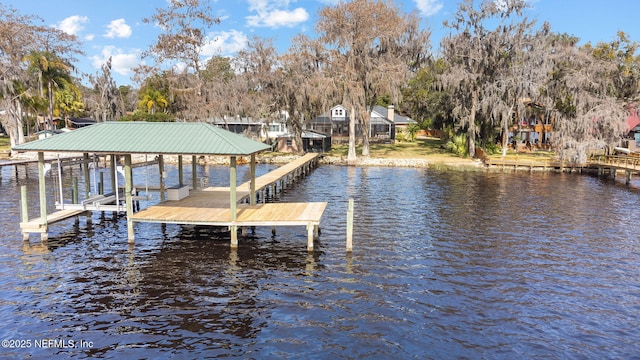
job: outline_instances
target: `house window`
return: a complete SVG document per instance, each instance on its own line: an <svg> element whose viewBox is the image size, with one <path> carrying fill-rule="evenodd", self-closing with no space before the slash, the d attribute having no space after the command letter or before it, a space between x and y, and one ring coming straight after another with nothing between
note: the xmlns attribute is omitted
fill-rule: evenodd
<svg viewBox="0 0 640 360"><path fill-rule="evenodd" d="M274 132L279 132L280 130L281 125L279 124L271 124L269 127L269 131Z"/></svg>
<svg viewBox="0 0 640 360"><path fill-rule="evenodd" d="M292 140L290 139L286 139L286 145L287 147L291 147L292 145Z"/></svg>

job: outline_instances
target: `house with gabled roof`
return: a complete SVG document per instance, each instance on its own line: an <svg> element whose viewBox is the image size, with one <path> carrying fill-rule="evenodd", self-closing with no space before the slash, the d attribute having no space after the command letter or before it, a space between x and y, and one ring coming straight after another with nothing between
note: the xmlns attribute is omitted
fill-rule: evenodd
<svg viewBox="0 0 640 360"><path fill-rule="evenodd" d="M410 123L415 123L415 121L405 116L396 113L393 105L386 107L376 105L370 112L369 128L368 129L370 140L374 142L378 141L383 142L395 140L395 135L398 127L405 127ZM349 135L349 111L344 105L336 105L327 112L311 120L310 129L312 130L324 133L332 137L333 142L347 142ZM362 141L363 135L362 125L357 123L356 126L356 138L358 142Z"/></svg>

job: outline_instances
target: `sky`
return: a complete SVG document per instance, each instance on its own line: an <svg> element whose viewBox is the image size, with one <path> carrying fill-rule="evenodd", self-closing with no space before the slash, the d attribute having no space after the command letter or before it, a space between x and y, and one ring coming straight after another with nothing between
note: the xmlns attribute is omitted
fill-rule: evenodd
<svg viewBox="0 0 640 360"><path fill-rule="evenodd" d="M38 15L45 25L52 26L75 35L81 40L84 54L75 65L80 72L95 75L108 58L112 56L112 76L118 85L136 85L131 81L132 68L145 61L140 54L156 41L159 29L155 25L142 23L142 19L151 17L157 8L167 8L167 0L0 0L1 5L12 7L24 15ZM318 12L322 7L335 5L339 0L210 0L214 15L222 21L213 27L208 35L211 42L205 49L203 56L233 56L245 47L248 41L255 36L272 39L278 52L283 53L289 49L291 38L300 33L314 38ZM535 19L540 26L545 21L550 23L552 31L576 36L581 39L581 44L613 41L619 29L623 31L633 40L640 41L640 27L637 20L640 15L640 0L528 0L531 7L526 14L530 19ZM442 26L443 20L452 19L461 0L394 0L406 12L417 11L421 18L421 26L431 31L432 50L437 51L440 39L448 33Z"/></svg>

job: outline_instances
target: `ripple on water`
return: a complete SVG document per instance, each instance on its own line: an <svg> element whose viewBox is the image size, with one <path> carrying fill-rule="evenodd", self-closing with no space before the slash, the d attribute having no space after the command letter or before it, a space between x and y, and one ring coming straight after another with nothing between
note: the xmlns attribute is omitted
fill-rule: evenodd
<svg viewBox="0 0 640 360"><path fill-rule="evenodd" d="M227 235L218 229L171 225L137 224L135 246L126 244L126 218L98 215L53 226L50 242L24 244L16 225L20 215L12 205L19 197L18 183L3 172L0 205L9 210L0 215L0 229L6 236L0 240L0 314L6 321L0 329L0 338L70 338L94 341L95 348L83 351L55 350L62 357L219 357L280 358L302 354L310 358L518 358L522 357L629 358L638 355L640 283L637 276L639 261L637 228L630 210L638 209L639 192L597 178L563 174L495 174L433 171L425 169L322 167L278 197L280 201L328 201L315 251L307 253L305 228L258 229L241 238L238 250L230 250ZM353 254L345 254L346 210L349 197L356 199ZM13 357L51 357L51 349L33 349L23 352L2 352ZM211 181L229 176L224 169L211 175ZM29 199L35 213L38 199Z"/></svg>

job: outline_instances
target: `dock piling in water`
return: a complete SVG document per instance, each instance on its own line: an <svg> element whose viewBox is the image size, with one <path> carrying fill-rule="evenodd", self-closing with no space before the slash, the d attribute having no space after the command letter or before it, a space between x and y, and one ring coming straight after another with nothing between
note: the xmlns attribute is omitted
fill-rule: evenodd
<svg viewBox="0 0 640 360"><path fill-rule="evenodd" d="M354 202L353 198L350 198L348 202L347 219L347 229L346 250L347 252L351 252L353 248L352 239L353 241L353 226L354 206Z"/></svg>

